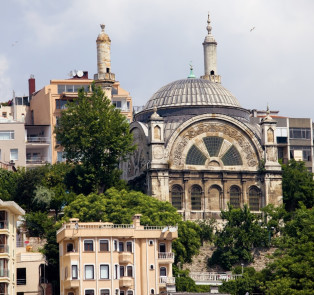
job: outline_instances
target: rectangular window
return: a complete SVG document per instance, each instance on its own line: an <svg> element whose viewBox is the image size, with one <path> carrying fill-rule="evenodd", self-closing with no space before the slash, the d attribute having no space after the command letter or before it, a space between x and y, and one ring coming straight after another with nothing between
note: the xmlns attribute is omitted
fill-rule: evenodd
<svg viewBox="0 0 314 295"><path fill-rule="evenodd" d="M121 101L112 101L112 104L117 108L121 109L122 105Z"/></svg>
<svg viewBox="0 0 314 295"><path fill-rule="evenodd" d="M10 149L10 160L16 161L17 159L18 161L18 149Z"/></svg>
<svg viewBox="0 0 314 295"><path fill-rule="evenodd" d="M290 157L296 159L294 160L311 161L312 157L311 156L311 146L290 146ZM297 155L301 154L300 155L300 156ZM302 156L302 160L301 158Z"/></svg>
<svg viewBox="0 0 314 295"><path fill-rule="evenodd" d="M72 279L78 279L78 266L76 265L72 265Z"/></svg>
<svg viewBox="0 0 314 295"><path fill-rule="evenodd" d="M127 245L127 252L132 252L132 242L128 242L126 243Z"/></svg>
<svg viewBox="0 0 314 295"><path fill-rule="evenodd" d="M2 117L6 118L7 116L7 112L2 112Z"/></svg>
<svg viewBox="0 0 314 295"><path fill-rule="evenodd" d="M127 101L127 109L129 112L130 108L130 103L131 102Z"/></svg>
<svg viewBox="0 0 314 295"><path fill-rule="evenodd" d="M293 139L311 139L310 128L290 128L289 130L290 138Z"/></svg>
<svg viewBox="0 0 314 295"><path fill-rule="evenodd" d="M84 251L94 251L93 248L93 240L84 240Z"/></svg>
<svg viewBox="0 0 314 295"><path fill-rule="evenodd" d="M110 293L109 289L101 289L100 291L100 295L110 295Z"/></svg>
<svg viewBox="0 0 314 295"><path fill-rule="evenodd" d="M119 252L123 252L124 250L124 243L123 242L119 242Z"/></svg>
<svg viewBox="0 0 314 295"><path fill-rule="evenodd" d="M125 295L125 291L121 290L120 291L120 295Z"/></svg>
<svg viewBox="0 0 314 295"><path fill-rule="evenodd" d="M109 279L109 265L105 264L101 265L100 266L100 279Z"/></svg>
<svg viewBox="0 0 314 295"><path fill-rule="evenodd" d="M85 291L85 295L95 295L95 293L93 289L86 289Z"/></svg>
<svg viewBox="0 0 314 295"><path fill-rule="evenodd" d="M14 140L14 130L9 130L7 131L0 131L0 140Z"/></svg>
<svg viewBox="0 0 314 295"><path fill-rule="evenodd" d="M65 279L69 278L68 277L68 268L66 265L64 272L65 270Z"/></svg>
<svg viewBox="0 0 314 295"><path fill-rule="evenodd" d="M119 279L118 270L119 272L119 265L114 265L114 279Z"/></svg>
<svg viewBox="0 0 314 295"><path fill-rule="evenodd" d="M92 265L85 265L85 278L86 280L93 279L94 279L94 266Z"/></svg>
<svg viewBox="0 0 314 295"><path fill-rule="evenodd" d="M128 290L127 295L133 295L133 290Z"/></svg>
<svg viewBox="0 0 314 295"><path fill-rule="evenodd" d="M66 100L56 99L56 109L65 109L66 107L66 105L68 101Z"/></svg>
<svg viewBox="0 0 314 295"><path fill-rule="evenodd" d="M119 269L120 267L120 277L124 277L124 266L120 266Z"/></svg>
<svg viewBox="0 0 314 295"><path fill-rule="evenodd" d="M133 267L131 266L127 266L127 276L129 277L133 277Z"/></svg>
<svg viewBox="0 0 314 295"><path fill-rule="evenodd" d="M109 251L109 241L107 240L100 240L100 251Z"/></svg>
<svg viewBox="0 0 314 295"><path fill-rule="evenodd" d="M26 285L26 268L17 268L17 272L16 276L17 280L17 285Z"/></svg>
<svg viewBox="0 0 314 295"><path fill-rule="evenodd" d="M116 240L113 241L114 247L114 251L118 251L118 241Z"/></svg>
<svg viewBox="0 0 314 295"><path fill-rule="evenodd" d="M65 162L66 161L65 157L64 152L60 151L62 152L58 151L57 154L57 162Z"/></svg>

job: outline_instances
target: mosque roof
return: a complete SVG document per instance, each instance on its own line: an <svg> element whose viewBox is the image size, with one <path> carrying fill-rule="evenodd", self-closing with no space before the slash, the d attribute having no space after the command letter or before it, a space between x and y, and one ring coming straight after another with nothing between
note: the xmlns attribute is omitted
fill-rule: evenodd
<svg viewBox="0 0 314 295"><path fill-rule="evenodd" d="M194 79L189 78L175 81L168 84L159 89L150 99L145 105L144 110L150 110L155 106L159 109L173 107L196 106L206 106L229 107L237 107L242 108L235 96L220 84L204 79Z"/></svg>

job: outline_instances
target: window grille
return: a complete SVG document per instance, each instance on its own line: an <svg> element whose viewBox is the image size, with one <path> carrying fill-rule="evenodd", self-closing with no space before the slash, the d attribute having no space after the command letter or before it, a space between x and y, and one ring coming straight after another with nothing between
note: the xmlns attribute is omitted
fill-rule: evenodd
<svg viewBox="0 0 314 295"><path fill-rule="evenodd" d="M207 137L203 138L204 143L207 149L210 156L213 157L218 157L219 152L221 148L223 142L223 138L217 137Z"/></svg>
<svg viewBox="0 0 314 295"><path fill-rule="evenodd" d="M186 164L193 165L205 165L206 158L202 152L194 145L193 145L188 152L186 159Z"/></svg>
<svg viewBox="0 0 314 295"><path fill-rule="evenodd" d="M236 148L235 146L231 146L227 152L225 153L221 159L224 165L227 166L233 166L242 165L242 160L240 154Z"/></svg>

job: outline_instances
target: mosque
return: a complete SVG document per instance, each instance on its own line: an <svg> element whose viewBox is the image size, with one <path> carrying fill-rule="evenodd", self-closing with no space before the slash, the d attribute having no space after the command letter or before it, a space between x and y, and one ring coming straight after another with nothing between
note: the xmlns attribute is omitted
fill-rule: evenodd
<svg viewBox="0 0 314 295"><path fill-rule="evenodd" d="M252 212L259 213L261 208L269 204L278 205L282 203L282 174L277 155L276 122L268 113L259 123L250 119L250 110L242 107L236 97L228 90L221 85L221 78L217 71L217 64L216 55L217 43L212 33L210 18L208 15L207 28L207 34L203 43L204 53L204 75L200 78L196 78L192 68L188 78L175 81L168 84L159 89L148 101L142 110L134 115L134 120L130 126L137 149L123 166L123 177L131 186L140 188L146 193L161 200L170 202L182 215L185 220L193 220L213 218L219 218L220 212L228 207L228 203L237 208L247 203Z"/></svg>

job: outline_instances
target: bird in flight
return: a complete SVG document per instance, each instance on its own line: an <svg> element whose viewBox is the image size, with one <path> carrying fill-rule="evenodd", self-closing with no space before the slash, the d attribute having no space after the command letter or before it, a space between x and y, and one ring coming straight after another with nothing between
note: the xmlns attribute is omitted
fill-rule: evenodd
<svg viewBox="0 0 314 295"><path fill-rule="evenodd" d="M12 47L16 45L18 42L19 41L14 41L16 42L12 43Z"/></svg>
<svg viewBox="0 0 314 295"><path fill-rule="evenodd" d="M251 32L256 28L254 27L250 29L250 33Z"/></svg>

